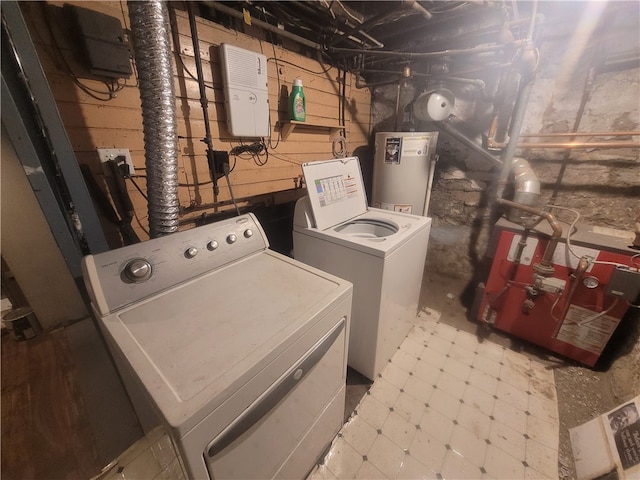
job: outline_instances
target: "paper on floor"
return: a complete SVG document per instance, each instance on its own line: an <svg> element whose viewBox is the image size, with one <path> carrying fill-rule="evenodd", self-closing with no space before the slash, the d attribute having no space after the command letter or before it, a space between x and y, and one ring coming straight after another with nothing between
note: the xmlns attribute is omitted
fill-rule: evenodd
<svg viewBox="0 0 640 480"><path fill-rule="evenodd" d="M584 424L569 430L578 480L592 479L616 471L619 479L640 478L640 395L632 400Z"/></svg>

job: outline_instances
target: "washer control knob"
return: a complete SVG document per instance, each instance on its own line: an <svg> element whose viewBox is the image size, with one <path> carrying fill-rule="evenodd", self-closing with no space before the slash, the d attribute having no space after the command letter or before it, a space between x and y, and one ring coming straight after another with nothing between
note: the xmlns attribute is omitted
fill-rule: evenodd
<svg viewBox="0 0 640 480"><path fill-rule="evenodd" d="M151 277L152 272L152 268L150 263L146 260L142 259L133 259L128 262L125 266L123 272L126 281L134 283L141 283L147 280Z"/></svg>
<svg viewBox="0 0 640 480"><path fill-rule="evenodd" d="M212 240L207 243L207 248L209 251L213 251L217 249L219 246L218 242L216 240Z"/></svg>
<svg viewBox="0 0 640 480"><path fill-rule="evenodd" d="M232 233L228 235L226 240L227 240L228 243L231 244L235 243L237 240L237 238L236 234Z"/></svg>
<svg viewBox="0 0 640 480"><path fill-rule="evenodd" d="M250 229L246 229L244 232L244 236L245 238L249 238L253 236L253 231Z"/></svg>
<svg viewBox="0 0 640 480"><path fill-rule="evenodd" d="M186 258L190 259L194 258L197 254L198 253L198 249L195 247L189 247L185 252L184 254Z"/></svg>

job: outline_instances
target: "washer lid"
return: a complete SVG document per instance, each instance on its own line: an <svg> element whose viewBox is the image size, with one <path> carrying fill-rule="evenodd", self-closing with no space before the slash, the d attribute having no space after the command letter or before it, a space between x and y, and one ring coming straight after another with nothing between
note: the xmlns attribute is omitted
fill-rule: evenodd
<svg viewBox="0 0 640 480"><path fill-rule="evenodd" d="M366 212L367 206L366 196L358 157L348 157L346 158L306 163L302 164L302 168L306 183L312 211L315 219L315 227L320 230L324 230L353 218Z"/></svg>

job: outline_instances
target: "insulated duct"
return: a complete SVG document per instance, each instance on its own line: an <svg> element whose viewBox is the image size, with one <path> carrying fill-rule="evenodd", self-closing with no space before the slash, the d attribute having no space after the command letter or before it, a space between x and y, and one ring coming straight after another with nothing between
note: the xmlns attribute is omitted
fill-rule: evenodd
<svg viewBox="0 0 640 480"><path fill-rule="evenodd" d="M179 207L178 194L177 129L170 36L167 3L157 1L129 1L128 5L142 107L148 199L148 210L150 237L154 238L173 233L178 230L178 219Z"/></svg>
<svg viewBox="0 0 640 480"><path fill-rule="evenodd" d="M538 203L540 195L540 181L531 167L528 161L522 158L514 158L512 162L512 168L511 172L513 176L514 184L514 192L513 201L517 203L535 207ZM508 220L518 223L522 223L530 216L521 216L518 209L511 209L507 215Z"/></svg>

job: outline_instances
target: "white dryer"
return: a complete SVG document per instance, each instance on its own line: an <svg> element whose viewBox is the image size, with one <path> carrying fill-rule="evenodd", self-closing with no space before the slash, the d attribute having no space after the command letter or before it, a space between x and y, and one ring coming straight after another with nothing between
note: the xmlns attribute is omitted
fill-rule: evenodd
<svg viewBox="0 0 640 480"><path fill-rule="evenodd" d="M294 214L293 241L295 259L347 280L353 283L352 321L349 342L348 365L372 380L378 374L400 344L414 323L418 311L423 272L431 223L430 218L367 207L366 197L358 157L306 163L302 167L309 195L296 202Z"/></svg>

